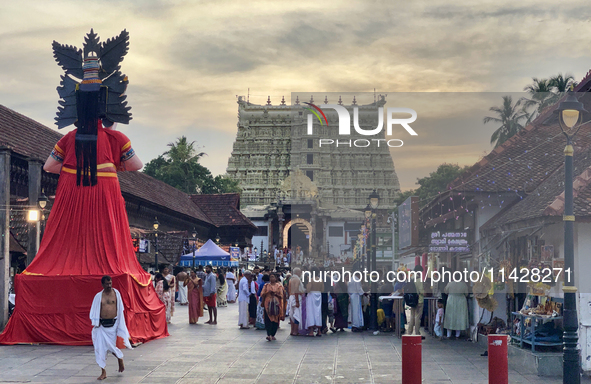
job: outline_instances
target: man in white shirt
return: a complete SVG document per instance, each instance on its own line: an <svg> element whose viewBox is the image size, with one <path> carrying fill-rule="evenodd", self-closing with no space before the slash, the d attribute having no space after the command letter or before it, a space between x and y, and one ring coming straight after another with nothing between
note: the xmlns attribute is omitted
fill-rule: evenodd
<svg viewBox="0 0 591 384"><path fill-rule="evenodd" d="M246 270L242 278L239 283L238 295L239 309L239 323L240 329L249 329L249 317L248 306L250 298L250 289L249 285L251 281L252 275L250 271Z"/></svg>

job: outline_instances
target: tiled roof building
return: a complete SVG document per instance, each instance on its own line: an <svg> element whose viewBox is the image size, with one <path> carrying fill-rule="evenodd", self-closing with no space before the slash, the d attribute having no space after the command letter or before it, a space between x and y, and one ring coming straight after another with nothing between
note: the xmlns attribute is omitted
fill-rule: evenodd
<svg viewBox="0 0 591 384"><path fill-rule="evenodd" d="M522 214L529 218L538 215L551 215L553 207L560 206L559 201L550 206L564 191L563 183L564 175L564 153L565 139L558 122L558 117L555 111L559 103L547 108L529 125L491 152L467 171L447 186L447 190L442 192L436 197L424 204L421 209L423 224L428 227L456 218L466 212L470 202L475 202L475 196L497 197L499 204L503 210L504 220L509 220L509 216L515 216L515 221ZM583 124L574 141L575 178L579 177L579 181L588 184L585 161L591 148L591 124ZM579 96L583 95L591 89L591 70L575 89ZM575 211L589 212L583 200L575 198ZM591 100L587 97L579 97L587 109L591 108ZM536 198L555 193L547 203ZM509 206L518 203L522 205L509 210ZM486 227L490 228L493 222L488 222Z"/></svg>

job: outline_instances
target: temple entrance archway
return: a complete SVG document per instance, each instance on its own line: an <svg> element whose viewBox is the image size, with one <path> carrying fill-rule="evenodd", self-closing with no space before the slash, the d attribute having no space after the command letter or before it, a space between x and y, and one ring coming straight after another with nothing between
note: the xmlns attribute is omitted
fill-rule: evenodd
<svg viewBox="0 0 591 384"><path fill-rule="evenodd" d="M311 222L301 218L296 218L288 222L283 229L283 234L282 234L284 246L288 246L294 249L298 245L305 249L308 248L308 255L312 255L313 233ZM307 242L307 247L303 243ZM291 235L290 234L290 229L292 230Z"/></svg>

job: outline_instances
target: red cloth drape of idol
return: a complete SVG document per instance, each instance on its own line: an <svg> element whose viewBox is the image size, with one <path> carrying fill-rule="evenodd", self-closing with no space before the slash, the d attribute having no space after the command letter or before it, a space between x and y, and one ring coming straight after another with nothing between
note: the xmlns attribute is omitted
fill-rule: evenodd
<svg viewBox="0 0 591 384"><path fill-rule="evenodd" d="M122 133L99 127L97 144L98 182L94 187L76 186L75 131L69 133L58 142L56 149L64 158L55 199L39 251L34 260L23 273L15 276L15 309L4 331L0 336L0 344L37 343L72 345L92 345L89 313L94 295L102 290L100 279L104 275L111 275L114 287L120 291L124 303L126 322L133 343L143 342L162 337L168 336L165 308L155 293L149 274L141 268L134 251L124 202L115 170L120 165L121 153L126 153L131 149L129 141Z"/></svg>

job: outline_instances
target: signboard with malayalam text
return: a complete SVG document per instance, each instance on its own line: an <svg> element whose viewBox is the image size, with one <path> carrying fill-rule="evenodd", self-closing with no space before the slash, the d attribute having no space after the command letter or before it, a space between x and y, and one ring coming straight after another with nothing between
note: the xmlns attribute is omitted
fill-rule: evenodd
<svg viewBox="0 0 591 384"><path fill-rule="evenodd" d="M464 231L437 231L432 233L431 231L429 247L429 252L440 253L444 252L453 253L470 253L470 248L468 240L468 232Z"/></svg>

